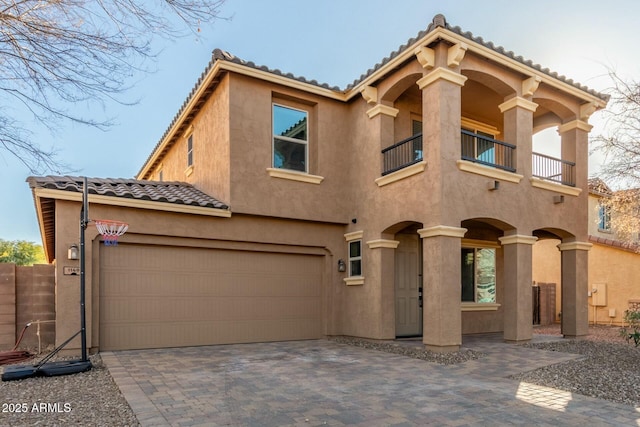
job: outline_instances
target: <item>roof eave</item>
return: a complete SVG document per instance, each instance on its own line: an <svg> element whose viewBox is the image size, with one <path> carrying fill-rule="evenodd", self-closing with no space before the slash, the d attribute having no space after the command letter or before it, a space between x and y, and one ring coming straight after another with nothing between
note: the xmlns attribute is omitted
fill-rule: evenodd
<svg viewBox="0 0 640 427"><path fill-rule="evenodd" d="M49 220L53 222L55 230L55 213L52 213L52 218L46 218L42 208L42 203L44 203L44 199L38 193L37 188L32 188L32 193L38 221L39 229L42 241L45 258L51 264L55 258L55 231L54 231L52 239L47 239L46 225Z"/></svg>
<svg viewBox="0 0 640 427"><path fill-rule="evenodd" d="M351 88L347 93L347 100L361 93L362 88L373 84L382 78L400 65L414 56L417 49L423 46L427 46L438 40L445 40L453 44L465 43L470 51L523 74L529 77L539 77L541 82L570 94L588 103L593 103L598 110L606 107L607 101L595 95L566 82L560 80L544 72L531 67L515 59L511 58L476 41L442 27L437 27L409 46L402 52Z"/></svg>
<svg viewBox="0 0 640 427"><path fill-rule="evenodd" d="M145 209L178 213L184 213L209 216L224 217L231 217L231 211L227 209L180 204L148 200L144 200L95 194L88 194L88 201L89 203L141 209ZM37 197L82 202L82 193L63 190L40 188L34 190Z"/></svg>
<svg viewBox="0 0 640 427"><path fill-rule="evenodd" d="M226 72L230 72L285 86L339 101L347 101L346 93L319 86L249 66L225 60L217 60L213 65L203 80L173 123L162 140L136 176L136 179L148 179L152 169L159 161L165 151L183 127L187 125L186 120L191 114L195 106L199 104L203 96L210 96L206 92L211 84L220 75Z"/></svg>

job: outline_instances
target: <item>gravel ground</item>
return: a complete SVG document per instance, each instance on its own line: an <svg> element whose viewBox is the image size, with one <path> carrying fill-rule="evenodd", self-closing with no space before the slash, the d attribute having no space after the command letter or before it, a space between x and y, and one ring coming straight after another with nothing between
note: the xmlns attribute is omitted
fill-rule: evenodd
<svg viewBox="0 0 640 427"><path fill-rule="evenodd" d="M139 426L137 420L98 355L91 357L94 368L90 371L73 375L45 378L31 378L18 381L0 382L0 426L58 426L62 425L103 426ZM536 344L524 344L524 346L554 351L582 354L583 358L570 362L550 366L510 377L518 380L640 407L640 350L622 339L616 327L590 327L590 334L586 339ZM449 354L433 353L420 348L335 336L335 341L394 353L442 364L453 364L483 357L483 353L469 350ZM559 326L534 329L535 334L560 335ZM35 363L31 361L22 364Z"/></svg>
<svg viewBox="0 0 640 427"><path fill-rule="evenodd" d="M581 354L584 358L569 362L549 366L510 377L517 380L625 404L640 408L640 348L628 343L620 336L618 327L592 326L586 339L533 344L523 344L527 347L568 353ZM549 329L538 328L535 333L550 334L560 334L558 326Z"/></svg>
<svg viewBox="0 0 640 427"><path fill-rule="evenodd" d="M93 367L90 371L67 376L47 377L37 377L14 381L0 382L0 426L60 426L64 425L91 426L135 426L139 425L132 411L108 372L98 354L90 357ZM22 365L36 363L32 360L19 363Z"/></svg>

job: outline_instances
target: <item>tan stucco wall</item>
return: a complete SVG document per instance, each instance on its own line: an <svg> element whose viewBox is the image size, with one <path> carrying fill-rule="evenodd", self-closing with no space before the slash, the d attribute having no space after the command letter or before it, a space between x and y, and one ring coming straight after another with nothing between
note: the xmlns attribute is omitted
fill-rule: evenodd
<svg viewBox="0 0 640 427"><path fill-rule="evenodd" d="M191 124L183 134L179 135L176 143L167 153L160 164L151 175L154 180L158 180L158 172L162 169L164 181L175 181L191 183L207 193L212 195L225 203L229 203L230 193L230 153L229 120L229 75L223 77L214 90L214 95L207 100L201 111L193 120ZM193 135L193 168L187 168L187 139L189 135Z"/></svg>
<svg viewBox="0 0 640 427"><path fill-rule="evenodd" d="M599 324L621 324L625 310L629 309L629 300L640 300L640 283L638 279L640 275L640 254L595 243L589 254L589 289L597 288L599 284L606 284L606 305L594 307L594 294L589 299L589 316L590 322L595 322ZM609 314L610 309L615 309L615 316L611 318ZM603 293L601 287L599 292Z"/></svg>
<svg viewBox="0 0 640 427"><path fill-rule="evenodd" d="M340 315L336 302L340 300L344 274L337 271L337 259L346 257L342 226L298 221L285 221L272 218L258 218L239 214L224 218L91 204L89 208L90 218L115 219L129 223L129 229L120 242L203 247L238 248L246 250L266 250L287 253L308 253L325 256L322 290L323 334L334 335L340 331ZM56 308L57 312L56 339L58 345L79 330L79 276L63 276L63 266L78 266L79 262L66 259L68 245L79 241L79 220L80 202L56 201L57 218L56 279ZM86 285L87 341L92 348L99 348L99 284L100 238L94 226L90 225L86 231L87 280ZM79 337L67 346L67 352L79 349Z"/></svg>

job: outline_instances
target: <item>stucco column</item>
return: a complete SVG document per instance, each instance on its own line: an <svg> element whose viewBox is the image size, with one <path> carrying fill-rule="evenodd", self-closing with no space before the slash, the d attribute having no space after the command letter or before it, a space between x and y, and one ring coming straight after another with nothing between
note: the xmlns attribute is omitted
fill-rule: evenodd
<svg viewBox="0 0 640 427"><path fill-rule="evenodd" d="M532 172L532 146L533 124L533 114L537 108L537 104L522 97L514 97L499 105L499 109L503 113L504 119L504 136L497 139L516 146L515 155L513 166L519 174L530 177ZM498 149L496 153L496 157L502 152ZM504 160L496 158L496 162ZM504 164L508 164L508 160Z"/></svg>
<svg viewBox="0 0 640 427"><path fill-rule="evenodd" d="M575 120L559 126L558 131L561 137L562 156L562 160L570 161L575 163L574 172L576 187L585 189L588 188L587 179L588 181L588 135L592 128L587 122L580 120ZM570 177L564 175L563 181L568 182ZM567 174L569 170L563 168L563 175Z"/></svg>
<svg viewBox="0 0 640 427"><path fill-rule="evenodd" d="M369 118L374 124L375 128L378 133L379 146L379 150L381 150L394 144L394 120L399 112L399 110L388 105L382 104L378 104L366 111ZM383 157L379 155L379 151L378 151L379 159L379 168L381 173L383 169Z"/></svg>
<svg viewBox="0 0 640 427"><path fill-rule="evenodd" d="M429 160L430 168L439 167L444 160L452 160L455 167L455 161L461 159L461 89L467 77L443 67L438 67L417 81L418 86L422 91L422 108L424 157Z"/></svg>
<svg viewBox="0 0 640 427"><path fill-rule="evenodd" d="M423 246L423 343L427 349L438 352L457 351L462 343L461 320L461 240L467 230L463 228L444 226L436 226L418 230Z"/></svg>
<svg viewBox="0 0 640 427"><path fill-rule="evenodd" d="M566 337L575 337L586 336L588 333L588 252L593 245L585 242L570 242L558 245L558 248L561 252L561 270L562 328L562 334Z"/></svg>
<svg viewBox="0 0 640 427"><path fill-rule="evenodd" d="M509 341L526 341L532 338L533 325L532 318L532 245L538 240L536 236L510 235L499 239L504 249L504 297L503 301L504 323L504 340Z"/></svg>
<svg viewBox="0 0 640 427"><path fill-rule="evenodd" d="M379 285L380 298L379 317L379 326L378 339L395 339L395 279L395 248L397 248L400 242L395 240L381 239L378 239L365 242L370 250L369 254L370 260L377 268L380 280Z"/></svg>

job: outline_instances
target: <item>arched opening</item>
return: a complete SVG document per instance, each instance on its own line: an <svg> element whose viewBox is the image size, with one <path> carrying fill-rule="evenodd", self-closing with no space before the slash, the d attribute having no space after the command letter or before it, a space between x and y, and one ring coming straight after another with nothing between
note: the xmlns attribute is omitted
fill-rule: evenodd
<svg viewBox="0 0 640 427"><path fill-rule="evenodd" d="M533 312L533 325L544 326L559 324L562 320L562 257L558 247L564 239L572 239L572 235L562 230L550 228L534 230L533 235L539 238L533 247L532 258L532 279L533 290L532 294Z"/></svg>
<svg viewBox="0 0 640 427"><path fill-rule="evenodd" d="M412 72L401 77L382 95L381 100L388 105L392 105L398 112L393 121L393 143L383 149L383 166L382 175L388 174L416 163L423 160L422 117L422 92L415 83L422 77L422 73Z"/></svg>
<svg viewBox="0 0 640 427"><path fill-rule="evenodd" d="M418 232L423 224L417 222L407 221L390 226L382 233L399 243L394 252L394 281L393 286L395 321L395 337L418 337L423 335L423 302L422 298L423 292L422 278L423 274L423 263L422 244Z"/></svg>
<svg viewBox="0 0 640 427"><path fill-rule="evenodd" d="M574 113L562 104L554 100L543 98L533 98L538 105L534 114L533 128L532 167L532 175L539 178L571 186L575 185L575 167L574 158L564 159L562 139L558 132L558 126L575 117Z"/></svg>
<svg viewBox="0 0 640 427"><path fill-rule="evenodd" d="M470 334L496 332L503 332L504 325L505 293L506 289L504 249L500 242L500 238L505 236L505 233L515 231L513 226L501 220L494 218L473 218L461 221L461 227L468 229L461 243L461 286L462 334Z"/></svg>

